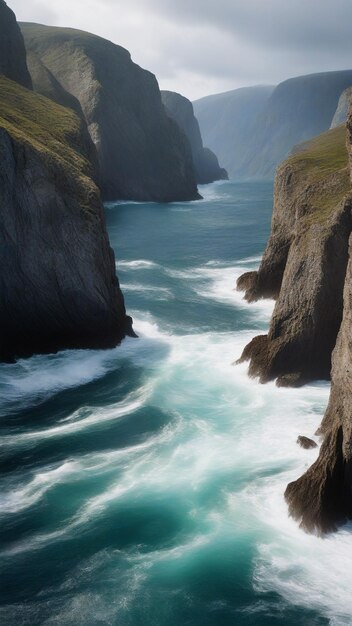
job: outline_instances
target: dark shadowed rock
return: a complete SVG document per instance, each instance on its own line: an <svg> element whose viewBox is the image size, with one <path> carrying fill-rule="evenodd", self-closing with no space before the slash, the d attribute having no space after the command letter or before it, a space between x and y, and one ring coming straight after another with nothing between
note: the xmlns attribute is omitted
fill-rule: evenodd
<svg viewBox="0 0 352 626"><path fill-rule="evenodd" d="M298 436L297 442L302 448L307 449L312 449L317 447L317 443L313 440L305 436L299 435L301 436Z"/></svg>
<svg viewBox="0 0 352 626"><path fill-rule="evenodd" d="M155 76L132 62L128 51L104 39L78 30L50 27L34 24L21 24L28 52L36 55L62 88L79 102L88 126L89 132L98 152L100 168L100 180L103 196L107 200L121 198L138 200L171 201L197 199L198 195L190 146L175 122L167 116L161 100L161 95ZM35 90L56 99L55 91L48 93L47 84L34 76Z"/></svg>
<svg viewBox="0 0 352 626"><path fill-rule="evenodd" d="M71 111L0 76L0 300L0 360L7 360L42 352L51 352L66 348L105 348L114 346L127 334L132 334L131 319L126 316L123 298L116 278L114 256L109 244L99 191L92 179L92 167L90 163L92 144L84 123Z"/></svg>
<svg viewBox="0 0 352 626"><path fill-rule="evenodd" d="M32 88L32 83L26 62L26 52L22 34L16 20L15 14L7 5L4 0L0 0L0 73L9 78L30 89Z"/></svg>
<svg viewBox="0 0 352 626"><path fill-rule="evenodd" d="M220 167L217 157L210 149L204 148L198 122L195 116L192 103L186 98L178 93L167 91L161 91L162 99L168 114L178 125L188 139L191 147L197 182L200 184L210 183L217 180L229 179L226 170Z"/></svg>

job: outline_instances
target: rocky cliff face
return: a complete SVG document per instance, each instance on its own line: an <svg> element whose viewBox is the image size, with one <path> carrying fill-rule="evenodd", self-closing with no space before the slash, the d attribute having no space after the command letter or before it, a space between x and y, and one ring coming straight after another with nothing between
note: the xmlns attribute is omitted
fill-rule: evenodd
<svg viewBox="0 0 352 626"><path fill-rule="evenodd" d="M342 317L342 294L348 256L348 241L351 228L351 202L348 193L350 185L344 127L338 127L303 146L279 169L275 190L275 205L272 223L272 233L259 271L245 274L238 280L238 288L246 290L246 297L249 301L264 297L277 297L276 303L268 334L257 337L245 348L241 359L250 361L249 373L264 382L275 378L280 385L299 385L311 379L329 378L331 366L331 353L335 344Z"/></svg>
<svg viewBox="0 0 352 626"><path fill-rule="evenodd" d="M0 283L0 359L7 360L40 352L50 352L66 348L88 347L93 348L114 346L127 334L132 332L130 318L126 317L123 299L115 273L114 255L109 246L100 194L92 178L91 155L94 150L85 126L74 113L32 92L5 78L0 77Z"/></svg>
<svg viewBox="0 0 352 626"><path fill-rule="evenodd" d="M352 94L352 87L349 87L343 91L339 99L337 107L331 124L331 128L334 128L346 122L347 120L349 108L351 102Z"/></svg>
<svg viewBox="0 0 352 626"><path fill-rule="evenodd" d="M104 199L113 200L119 198L139 200L172 201L197 199L198 195L190 146L175 122L166 115L161 99L161 95L155 76L133 63L128 51L101 38L81 31L30 24L21 24L28 52L36 55L65 92L74 97L79 103L88 126L89 132L98 152L101 176L100 181ZM34 74L34 87L38 92L50 95L40 79ZM50 96L56 99L55 93Z"/></svg>
<svg viewBox="0 0 352 626"><path fill-rule="evenodd" d="M289 484L285 493L291 515L297 519L306 530L319 533L334 530L338 524L352 518L352 352L351 328L352 324L352 235L349 237L349 259L344 283L343 300L343 317L332 359L332 383L329 404L319 431L323 440L318 459L301 478ZM350 168L352 173L352 111L350 111L347 127L347 145L349 154ZM346 200L352 210L352 193Z"/></svg>
<svg viewBox="0 0 352 626"><path fill-rule="evenodd" d="M196 179L199 184L205 184L220 180L228 179L227 171L220 167L217 157L210 149L204 148L198 122L195 116L192 103L186 98L178 93L167 91L162 91L162 100L166 109L167 114L175 121L186 136L190 144L196 175Z"/></svg>
<svg viewBox="0 0 352 626"><path fill-rule="evenodd" d="M60 83L42 62L38 55L34 53L29 53L27 56L27 63L32 79L34 90L46 97L63 106L72 109L83 121L84 119L83 112L80 103L74 96L64 89ZM36 89L39 84L40 86L40 90Z"/></svg>
<svg viewBox="0 0 352 626"><path fill-rule="evenodd" d="M32 83L26 62L26 52L22 35L14 13L7 5L4 0L0 0L0 73L9 78L30 89L32 88Z"/></svg>
<svg viewBox="0 0 352 626"><path fill-rule="evenodd" d="M350 111L347 128L343 124L300 147L278 172L272 233L259 273L248 273L239 280L240 286L247 289L248 300L273 294L277 299L268 335L256 337L245 349L241 359L250 359L250 374L259 375L262 382L276 378L279 384L296 385L311 379L328 378L331 370L332 383L329 404L318 433L323 439L318 459L303 476L288 485L285 494L291 516L296 518L304 529L320 534L333 530L341 523L352 518L352 342L351 336L352 314L352 194L351 186L352 156L352 112Z"/></svg>

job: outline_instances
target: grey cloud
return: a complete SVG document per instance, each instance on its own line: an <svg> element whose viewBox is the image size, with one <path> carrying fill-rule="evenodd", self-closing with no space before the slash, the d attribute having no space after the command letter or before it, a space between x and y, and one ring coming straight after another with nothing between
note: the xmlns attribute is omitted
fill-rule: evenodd
<svg viewBox="0 0 352 626"><path fill-rule="evenodd" d="M144 11L153 11L174 20L191 25L208 24L232 33L236 36L272 47L291 47L302 45L306 47L335 45L339 48L351 48L351 38L352 4L351 0L179 0L130 0L130 2ZM113 0L103 0L108 3Z"/></svg>
<svg viewBox="0 0 352 626"><path fill-rule="evenodd" d="M321 71L352 68L352 39L350 33L352 18L352 0L127 0L63 0L59 3L54 0L7 0L21 19L74 27L93 32L109 39L127 48L136 62L155 73L162 87L178 91L193 99L212 93L251 84L266 83L274 84L292 76Z"/></svg>

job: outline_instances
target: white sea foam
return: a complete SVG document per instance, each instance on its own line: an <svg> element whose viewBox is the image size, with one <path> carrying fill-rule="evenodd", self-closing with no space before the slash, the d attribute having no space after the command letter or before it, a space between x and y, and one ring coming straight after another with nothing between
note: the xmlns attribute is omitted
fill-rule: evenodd
<svg viewBox="0 0 352 626"><path fill-rule="evenodd" d="M108 421L113 421L134 412L145 404L152 391L152 384L148 383L136 392L130 394L122 401L110 406L101 408L81 407L71 415L63 420L57 425L50 428L31 431L13 435L5 435L2 439L1 446L3 447L23 445L28 442L63 436L76 433L87 428Z"/></svg>
<svg viewBox="0 0 352 626"><path fill-rule="evenodd" d="M124 260L120 260L115 263L118 270L120 268L132 270L137 269L135 270L146 269L144 270L159 268L161 267L158 264L152 261L143 259L138 259L130 261Z"/></svg>
<svg viewBox="0 0 352 626"><path fill-rule="evenodd" d="M155 406L169 416L169 424L139 444L102 453L94 453L68 459L59 466L43 468L28 481L8 485L2 500L3 512L9 514L37 503L58 484L100 477L95 491L65 523L46 533L35 531L6 551L14 556L18 553L41 549L49 544L77 536L86 525L97 523L111 510L118 515L119 504L168 499L192 504L188 515L195 523L195 530L177 545L128 553L130 587L124 601L133 602L145 585L152 567L164 566L197 554L211 545L221 550L222 542L250 531L255 535L254 585L258 591L279 593L289 603L315 609L328 618L333 626L350 625L352 605L349 583L352 532L347 528L324 540L304 534L289 517L283 495L286 484L304 471L316 458L317 450L303 450L295 443L299 434L313 436L326 406L329 389L327 384L310 385L300 389L279 389L273 383L263 386L247 377L247 364L231 365L257 330L232 333L199 333L177 336L163 332L150 314L136 312L135 328L140 337L139 341L127 340L117 350L106 353L73 352L53 357L53 363L60 362L56 370L46 356L20 363L14 383L3 377L1 382L14 397L31 393L32 381L37 393L49 393L100 376L124 359L147 365L151 373L148 382L122 401L103 408L83 407L51 427L5 437L5 445L20 445L51 437L73 434L101 423L131 414L142 406ZM199 295L246 308L267 322L273 303L264 302L249 306L233 288L237 276L258 261L256 257L241 261L238 266L212 261L205 266L180 272L169 269L171 277L188 280ZM201 498L202 491L215 481L218 497L204 508ZM72 359L73 381L66 375ZM120 607L115 606L110 615L113 622ZM102 606L95 615L107 615Z"/></svg>
<svg viewBox="0 0 352 626"><path fill-rule="evenodd" d="M171 289L162 287L159 287L141 284L131 283L125 283L127 284L121 283L121 289L125 292L133 291L131 292L149 293L153 294L153 299L164 300L169 300L174 298L174 295Z"/></svg>
<svg viewBox="0 0 352 626"><path fill-rule="evenodd" d="M257 301L249 306L244 299L244 294L236 289L236 283L241 274L248 271L249 267L241 264L246 263L252 266L256 263L256 257L252 258L243 260L240 265L229 265L218 262L210 261L202 267L197 267L184 270L166 269L166 273L170 276L185 281L194 291L198 296L231 305L237 308L245 310L252 315L264 322L268 323L274 307L274 301L265 299Z"/></svg>
<svg viewBox="0 0 352 626"><path fill-rule="evenodd" d="M54 355L41 355L21 360L12 365L0 364L0 410L6 410L11 403L24 401L27 405L32 401L50 396L62 390L84 384L101 377L111 368L111 363L115 361L116 350L96 351L75 350L71 351L64 351Z"/></svg>

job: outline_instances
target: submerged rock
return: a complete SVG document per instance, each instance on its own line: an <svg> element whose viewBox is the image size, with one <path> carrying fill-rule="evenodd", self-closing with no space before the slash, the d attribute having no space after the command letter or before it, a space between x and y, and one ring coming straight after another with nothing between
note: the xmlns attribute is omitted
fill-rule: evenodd
<svg viewBox="0 0 352 626"><path fill-rule="evenodd" d="M210 149L204 147L198 122L195 116L192 103L185 97L177 93L169 91L161 91L162 99L168 115L175 121L186 136L189 141L191 147L197 182L201 184L211 183L217 180L228 180L228 175L226 170L220 167L217 157Z"/></svg>
<svg viewBox="0 0 352 626"><path fill-rule="evenodd" d="M155 76L132 62L129 52L123 48L97 36L79 30L44 26L36 24L21 24L27 51L38 58L49 74L33 72L34 89L58 102L63 103L63 93L70 94L75 104L65 103L76 110L78 102L97 150L100 168L100 183L104 199L111 200L120 198L144 201L150 200L163 202L192 200L199 198L189 143L174 121L168 117L162 104L160 90ZM57 84L48 88L48 75L52 84L52 76Z"/></svg>
<svg viewBox="0 0 352 626"><path fill-rule="evenodd" d="M132 334L131 318L126 316L123 298L115 272L114 255L109 245L100 193L92 177L91 155L94 148L84 123L72 112L4 77L0 77L0 299L0 359L9 361L37 353L46 353L68 348L105 348L114 346L127 334Z"/></svg>
<svg viewBox="0 0 352 626"><path fill-rule="evenodd" d="M299 435L297 441L298 445L305 449L312 449L318 447L317 443L313 440L305 436Z"/></svg>

